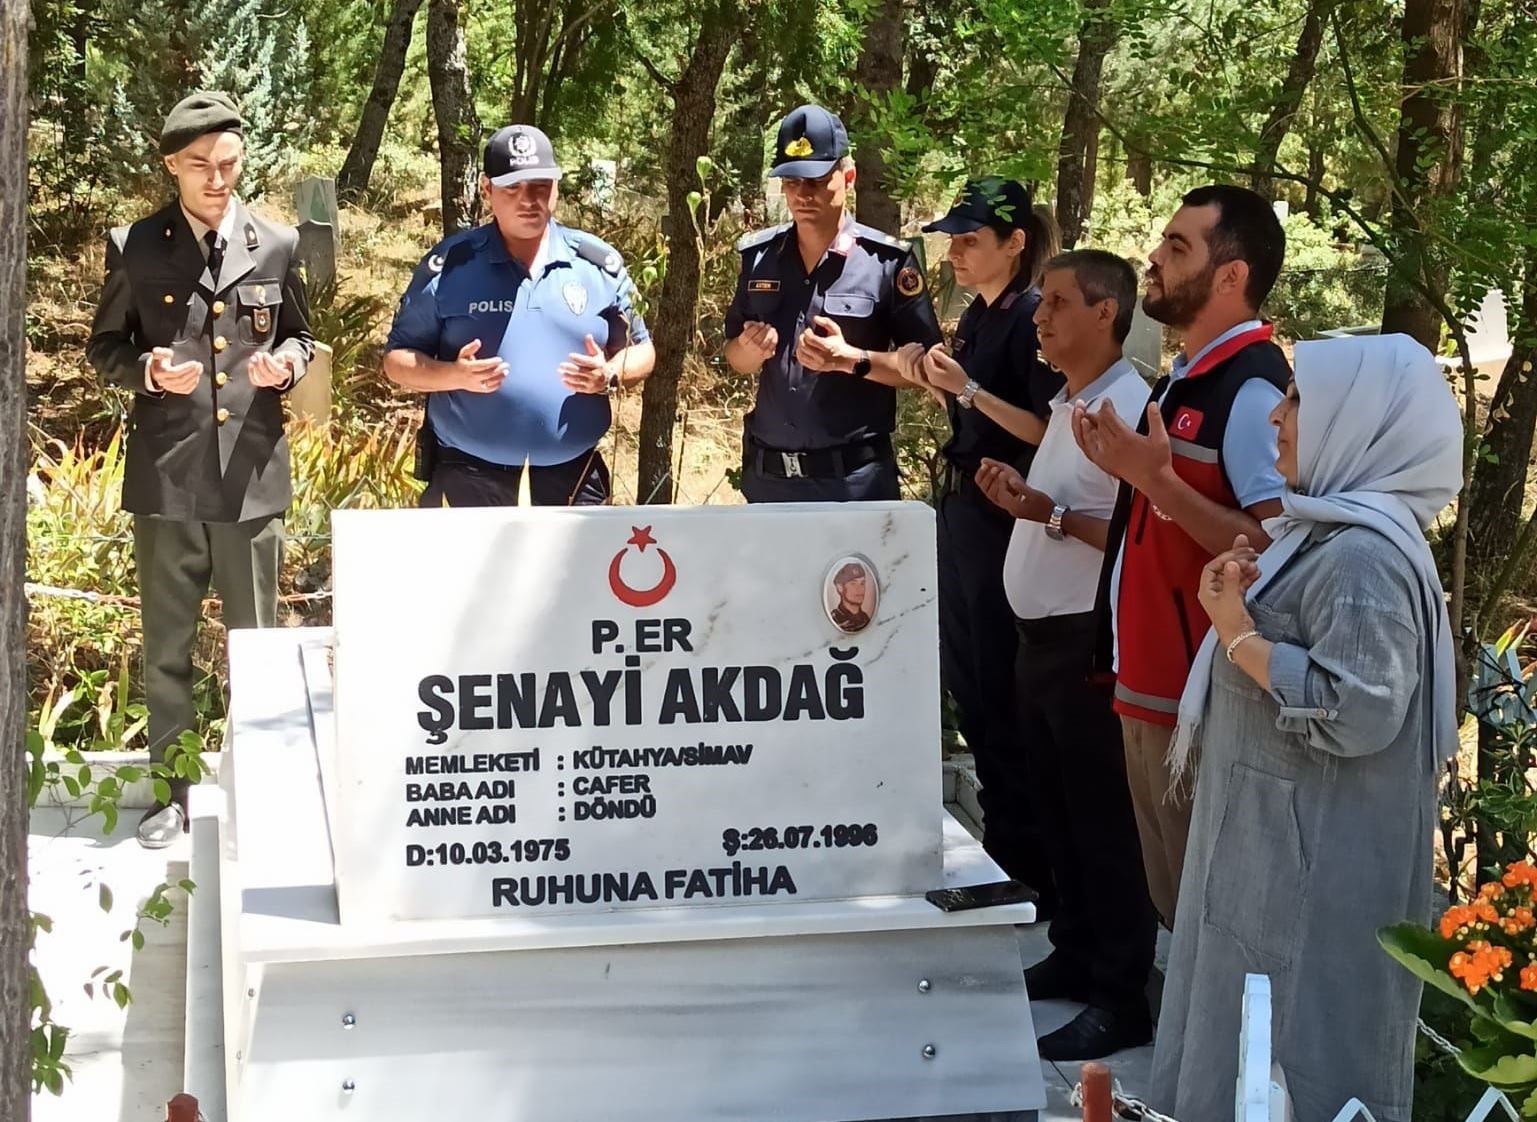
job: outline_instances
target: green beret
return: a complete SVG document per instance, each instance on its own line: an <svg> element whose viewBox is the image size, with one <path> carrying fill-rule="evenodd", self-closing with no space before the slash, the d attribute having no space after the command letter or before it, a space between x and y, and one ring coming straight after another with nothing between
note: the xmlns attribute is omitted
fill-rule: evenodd
<svg viewBox="0 0 1537 1122"><path fill-rule="evenodd" d="M199 91L183 99L174 106L165 120L160 139L161 155L169 155L181 150L201 136L215 132L243 133L243 124L239 111L233 101L223 93Z"/></svg>

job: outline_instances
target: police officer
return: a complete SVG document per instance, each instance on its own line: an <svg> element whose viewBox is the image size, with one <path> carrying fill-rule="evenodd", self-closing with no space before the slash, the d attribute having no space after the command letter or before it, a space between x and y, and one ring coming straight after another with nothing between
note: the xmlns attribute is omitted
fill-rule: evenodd
<svg viewBox="0 0 1537 1122"><path fill-rule="evenodd" d="M195 93L177 104L165 120L159 147L179 198L156 214L110 232L106 245L105 278L87 349L89 360L105 381L134 391L123 488L123 507L134 514L135 558L139 581L151 760L160 765L194 723L191 650L210 578L220 593L226 628L273 626L276 622L276 589L281 557L282 516L292 497L281 394L302 378L313 350L294 228L271 224L249 212L234 194L244 155L243 126L237 107L221 93ZM137 827L140 843L153 849L169 845L186 827L186 779L171 778L171 803L152 806Z"/></svg>
<svg viewBox="0 0 1537 1122"><path fill-rule="evenodd" d="M654 367L655 355L645 324L631 306L632 284L619 254L597 237L561 226L552 219L562 173L547 135L530 125L513 125L495 132L485 147L480 187L493 221L443 240L421 261L401 301L387 343L383 370L394 384L428 395L419 477L428 481L421 506L515 505L525 460L529 465L531 499L535 505L594 505L609 500L610 472L596 446L611 424L610 394L639 385Z"/></svg>
<svg viewBox="0 0 1537 1122"><path fill-rule="evenodd" d="M1015 713L1013 683L1017 638L1002 576L1014 519L989 500L974 478L983 458L1009 464L1025 475L1063 379L1041 360L1033 316L1040 300L1037 284L1045 261L1054 254L1057 240L1050 218L1035 210L1029 190L1012 180L986 176L967 183L957 204L943 217L923 229L949 235L948 257L958 283L977 292L959 320L950 356L938 346L907 370L943 392L954 433L943 449L942 493L938 505L939 604L942 678L956 703L961 732L973 752L981 788L985 849L1008 875L1037 889L1043 914L1054 908L1056 893L1041 832L1030 809L1030 783Z"/></svg>
<svg viewBox="0 0 1537 1122"><path fill-rule="evenodd" d="M825 108L808 104L791 112L779 127L772 175L781 179L793 222L741 239L742 264L736 294L726 316L726 361L739 373L759 375L756 403L745 422L742 492L750 502L898 499L898 474L892 447L897 387L905 383L895 347L916 342L928 347L942 338L917 260L906 243L853 221L844 208L855 179L844 123Z"/></svg>

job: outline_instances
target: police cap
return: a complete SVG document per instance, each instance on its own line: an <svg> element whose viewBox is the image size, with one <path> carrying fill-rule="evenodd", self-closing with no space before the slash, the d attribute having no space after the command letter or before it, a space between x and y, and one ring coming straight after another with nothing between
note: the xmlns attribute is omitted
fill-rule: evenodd
<svg viewBox="0 0 1537 1122"><path fill-rule="evenodd" d="M849 151L848 134L842 121L830 111L820 106L807 104L793 110L781 123L778 133L771 176L804 179L816 179L828 174Z"/></svg>
<svg viewBox="0 0 1537 1122"><path fill-rule="evenodd" d="M483 155L483 172L494 186L503 187L530 180L560 181L563 173L556 161L552 143L544 132L530 125L516 124L499 129L488 141Z"/></svg>
<svg viewBox="0 0 1537 1122"><path fill-rule="evenodd" d="M959 199L943 217L922 227L924 232L938 232L953 235L969 233L984 227L1007 229L1025 229L1032 210L1032 199L1029 190L1016 181L995 176L967 181Z"/></svg>

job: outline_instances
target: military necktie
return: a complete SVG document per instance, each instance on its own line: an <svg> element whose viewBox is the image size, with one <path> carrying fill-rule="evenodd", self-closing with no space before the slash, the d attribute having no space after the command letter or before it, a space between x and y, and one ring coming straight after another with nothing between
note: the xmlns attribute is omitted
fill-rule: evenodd
<svg viewBox="0 0 1537 1122"><path fill-rule="evenodd" d="M209 230L204 236L204 240L208 247L207 268L211 279L216 287L222 265L226 244L224 239L214 230Z"/></svg>

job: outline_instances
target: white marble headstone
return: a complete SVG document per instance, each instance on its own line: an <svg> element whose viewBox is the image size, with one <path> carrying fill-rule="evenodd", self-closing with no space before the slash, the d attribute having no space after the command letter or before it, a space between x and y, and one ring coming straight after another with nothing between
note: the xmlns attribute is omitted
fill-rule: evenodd
<svg viewBox="0 0 1537 1122"><path fill-rule="evenodd" d="M332 808L342 920L522 915L645 907L688 907L920 893L940 883L940 775L934 518L921 503L849 504L764 507L339 511L334 514L337 753L341 806Z"/></svg>

